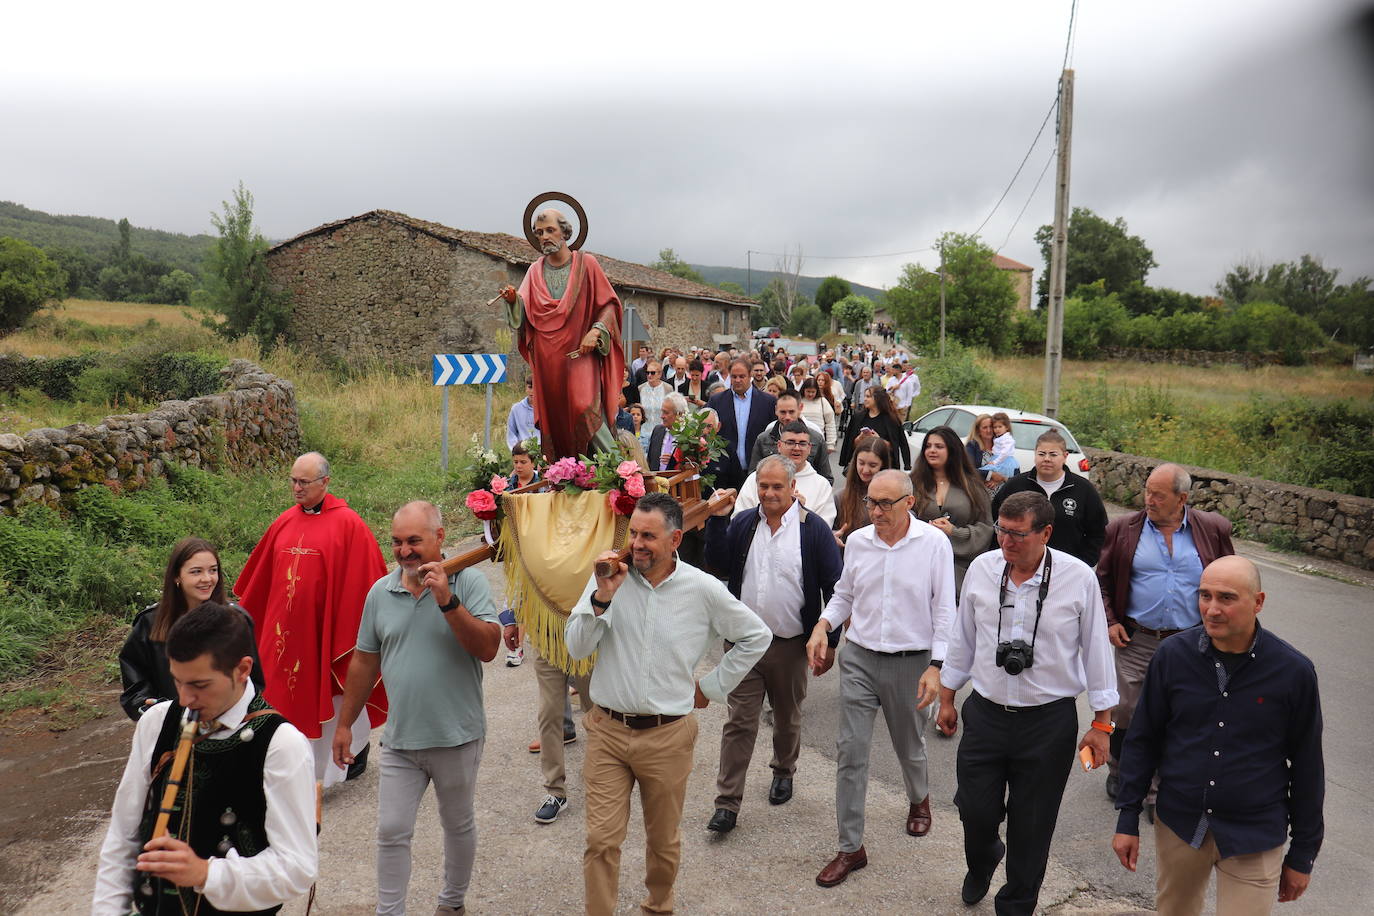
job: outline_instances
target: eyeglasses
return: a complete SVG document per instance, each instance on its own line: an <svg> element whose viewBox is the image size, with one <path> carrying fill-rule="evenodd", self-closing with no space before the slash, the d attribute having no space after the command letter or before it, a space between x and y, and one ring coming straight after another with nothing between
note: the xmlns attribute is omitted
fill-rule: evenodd
<svg viewBox="0 0 1374 916"><path fill-rule="evenodd" d="M1031 535L1043 530L1043 526L1031 529L1027 531L1018 531L1006 528L995 523L993 527L997 535L1005 535L1014 538L1019 541L1023 541Z"/></svg>
<svg viewBox="0 0 1374 916"><path fill-rule="evenodd" d="M905 501L909 497L903 497L896 499L875 499L864 495L861 500L868 509L878 508L885 512L890 510L896 505Z"/></svg>
<svg viewBox="0 0 1374 916"><path fill-rule="evenodd" d="M658 375L660 374L659 370L646 370L646 375Z"/></svg>
<svg viewBox="0 0 1374 916"><path fill-rule="evenodd" d="M806 440L781 440L780 444L783 447L791 449L796 449L809 448L811 444L810 439Z"/></svg>
<svg viewBox="0 0 1374 916"><path fill-rule="evenodd" d="M324 479L325 474L310 479L290 478L290 482L293 487L303 488L314 482Z"/></svg>

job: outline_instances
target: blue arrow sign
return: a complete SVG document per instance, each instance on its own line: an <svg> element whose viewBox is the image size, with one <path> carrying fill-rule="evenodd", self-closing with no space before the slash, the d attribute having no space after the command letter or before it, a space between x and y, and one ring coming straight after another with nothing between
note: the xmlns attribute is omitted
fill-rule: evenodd
<svg viewBox="0 0 1374 916"><path fill-rule="evenodd" d="M490 384L504 382L506 378L507 366L507 354L435 354L432 363L432 379L435 386L471 384Z"/></svg>

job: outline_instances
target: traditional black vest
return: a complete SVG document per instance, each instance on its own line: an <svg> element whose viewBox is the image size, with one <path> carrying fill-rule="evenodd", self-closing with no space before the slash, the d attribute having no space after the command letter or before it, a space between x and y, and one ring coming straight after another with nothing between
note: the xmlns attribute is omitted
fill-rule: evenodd
<svg viewBox="0 0 1374 916"><path fill-rule="evenodd" d="M285 721L279 713L273 711L248 719L225 739L201 739L193 745L187 771L168 823L168 835L186 841L200 858L224 857L231 847L244 857L251 857L269 846L265 829L266 800L263 785L263 770L268 747L275 730ZM168 711L148 764L153 778L146 798L139 833L140 845L151 839L161 800L171 771L170 758L179 740L183 709L174 701ZM179 888L170 882L135 871L133 903L142 916L195 913L211 916L221 913L189 888ZM248 706L248 714L270 708L260 694L255 694ZM253 913L275 914L282 908L278 906Z"/></svg>

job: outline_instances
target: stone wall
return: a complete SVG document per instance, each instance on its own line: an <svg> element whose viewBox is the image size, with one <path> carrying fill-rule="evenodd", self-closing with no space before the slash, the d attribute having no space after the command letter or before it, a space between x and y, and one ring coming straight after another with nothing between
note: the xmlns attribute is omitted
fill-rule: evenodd
<svg viewBox="0 0 1374 916"><path fill-rule="evenodd" d="M715 334L734 334L737 339L734 345L743 350L748 348L751 335L748 306L689 299L658 292L617 289L624 305L632 304L652 336L651 346L657 355L664 347L673 346L685 351L692 346L710 347L714 350L721 349L712 341ZM725 330L722 330L722 309L726 311ZM660 303L662 320L660 324Z"/></svg>
<svg viewBox="0 0 1374 916"><path fill-rule="evenodd" d="M271 376L247 360L235 359L222 371L227 391L189 400L168 400L146 414L109 416L100 425L77 424L60 429L40 428L23 435L0 434L0 512L11 514L25 503L40 502L56 505L65 494L99 483L116 490L135 489L161 474L168 462L214 469L267 468L292 460L300 449L299 424L292 382Z"/></svg>
<svg viewBox="0 0 1374 916"><path fill-rule="evenodd" d="M1236 523L1242 535L1361 568L1374 569L1374 500L1185 465L1194 480L1189 504L1222 513ZM1084 448L1092 466L1093 481L1105 499L1138 508L1146 477L1162 461L1113 451Z"/></svg>

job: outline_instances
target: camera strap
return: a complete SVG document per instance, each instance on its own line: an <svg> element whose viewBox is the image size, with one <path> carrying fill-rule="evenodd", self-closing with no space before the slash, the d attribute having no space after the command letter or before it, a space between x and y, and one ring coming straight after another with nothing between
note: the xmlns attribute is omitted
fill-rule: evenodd
<svg viewBox="0 0 1374 916"><path fill-rule="evenodd" d="M1052 569L1052 555L1047 547L1045 554L1042 578L1038 591L1036 602L1035 616L1030 647L1034 648L1043 606L1043 602L1047 596L1050 585ZM1011 567L1009 563L1005 563L999 587L997 642L1001 643L1002 617Z"/></svg>

